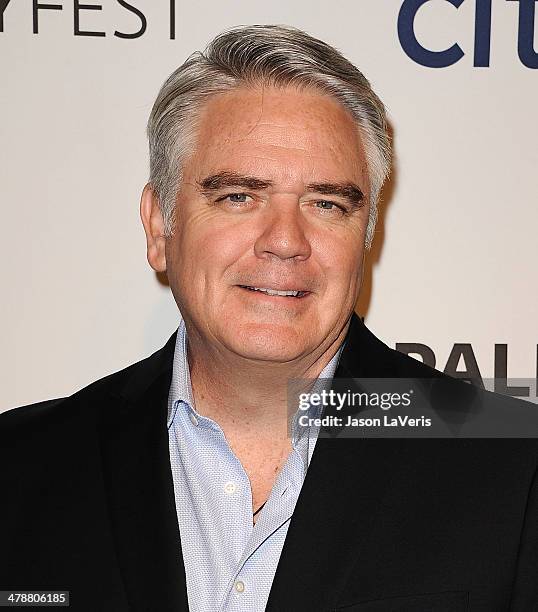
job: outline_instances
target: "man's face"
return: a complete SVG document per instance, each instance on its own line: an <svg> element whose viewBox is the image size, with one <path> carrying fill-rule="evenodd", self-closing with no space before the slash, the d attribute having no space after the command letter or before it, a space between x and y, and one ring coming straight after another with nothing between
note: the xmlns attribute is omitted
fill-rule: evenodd
<svg viewBox="0 0 538 612"><path fill-rule="evenodd" d="M362 143L350 115L335 101L316 92L269 89L239 89L212 98L203 110L194 153L184 162L183 177L177 199L177 221L174 235L166 241L166 266L170 285L190 332L209 346L251 359L283 363L298 359L316 360L328 351L342 333L358 297L369 208L369 185Z"/></svg>

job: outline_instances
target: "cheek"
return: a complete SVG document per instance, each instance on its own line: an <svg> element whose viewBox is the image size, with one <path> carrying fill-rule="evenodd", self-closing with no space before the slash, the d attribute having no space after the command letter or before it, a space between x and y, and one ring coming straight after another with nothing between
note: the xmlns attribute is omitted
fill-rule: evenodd
<svg viewBox="0 0 538 612"><path fill-rule="evenodd" d="M244 255L252 252L255 239L255 230L246 223L223 221L213 218L206 218L200 217L186 223L177 237L179 247L175 265L182 265L184 274L194 277L202 275L207 278L221 276L224 271L238 261Z"/></svg>
<svg viewBox="0 0 538 612"><path fill-rule="evenodd" d="M354 232L340 232L336 231L331 233L325 233L317 239L316 244L317 259L325 273L331 293L348 293L350 289L354 287L360 278L363 255L363 237Z"/></svg>

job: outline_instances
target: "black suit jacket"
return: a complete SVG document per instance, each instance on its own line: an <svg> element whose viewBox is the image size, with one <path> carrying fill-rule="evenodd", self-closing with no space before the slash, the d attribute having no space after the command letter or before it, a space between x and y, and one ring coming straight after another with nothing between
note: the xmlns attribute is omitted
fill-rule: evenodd
<svg viewBox="0 0 538 612"><path fill-rule="evenodd" d="M271 611L425 612L496 611L529 612L538 609L538 486L536 475L538 453L536 440L390 439L345 439L319 438L290 526L266 608ZM169 459L166 417L175 335L165 347L147 359L95 383L68 398L12 410L0 416L0 589L69 590L73 612L116 612L137 611L176 612L188 609L185 579ZM335 377L430 377L442 375L384 345L354 316ZM459 390L466 383L454 382Z"/></svg>

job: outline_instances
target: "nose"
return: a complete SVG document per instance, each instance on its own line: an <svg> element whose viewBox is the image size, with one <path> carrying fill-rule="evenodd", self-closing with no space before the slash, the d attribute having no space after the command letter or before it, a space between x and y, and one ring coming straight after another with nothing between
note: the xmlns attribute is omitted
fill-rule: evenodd
<svg viewBox="0 0 538 612"><path fill-rule="evenodd" d="M262 229L254 245L255 254L260 258L267 259L275 257L282 260L301 261L308 259L311 253L311 245L305 233L305 221L303 217L297 200L277 203L272 203L264 216Z"/></svg>

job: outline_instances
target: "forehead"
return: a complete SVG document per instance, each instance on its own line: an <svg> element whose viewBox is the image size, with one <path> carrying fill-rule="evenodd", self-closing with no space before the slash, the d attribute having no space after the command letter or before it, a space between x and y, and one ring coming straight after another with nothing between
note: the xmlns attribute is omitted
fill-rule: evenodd
<svg viewBox="0 0 538 612"><path fill-rule="evenodd" d="M356 180L366 192L366 165L364 151L359 132L349 112L332 98L316 91L308 90L265 88L240 88L212 97L200 113L195 149L184 169L195 181L224 169L258 175L283 185L325 180L330 181Z"/></svg>

